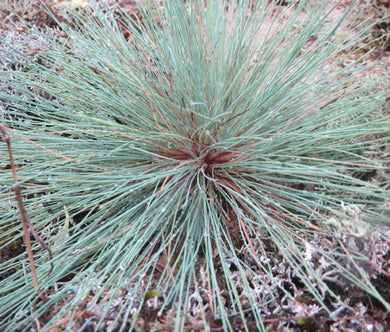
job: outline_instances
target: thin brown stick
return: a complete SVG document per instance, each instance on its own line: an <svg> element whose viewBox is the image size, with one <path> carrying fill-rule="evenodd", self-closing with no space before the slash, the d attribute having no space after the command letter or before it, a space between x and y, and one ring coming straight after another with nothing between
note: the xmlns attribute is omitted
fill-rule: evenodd
<svg viewBox="0 0 390 332"><path fill-rule="evenodd" d="M14 184L15 182L14 190L22 223L23 229L29 261L30 265L34 288L43 300L46 300L46 298L41 292L39 288L38 279L36 273L35 265L29 231L30 231L34 238L44 249L48 251L50 259L52 259L52 255L51 251L40 236L36 232L32 224L24 205L20 186L18 182L14 160L10 142L10 138L4 129L0 127L1 133L2 131L3 138L7 145L10 160ZM49 274L53 268L53 263L51 263L51 268Z"/></svg>

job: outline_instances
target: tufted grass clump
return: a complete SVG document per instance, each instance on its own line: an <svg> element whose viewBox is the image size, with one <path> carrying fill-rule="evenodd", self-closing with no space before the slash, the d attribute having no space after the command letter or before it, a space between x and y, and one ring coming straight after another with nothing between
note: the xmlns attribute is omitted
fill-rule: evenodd
<svg viewBox="0 0 390 332"><path fill-rule="evenodd" d="M375 119L371 114L384 108L389 90L375 80L357 78L370 67L363 59L345 65L344 60L358 50L355 46L367 31L355 28L349 39L339 38L339 31L353 9L334 22L328 21L328 4L314 5L301 0L284 8L261 0L256 5L243 2L169 0L161 6L146 1L138 18L98 5L69 14L65 23L58 21L58 32L54 38L32 27L22 32L28 41L24 49L1 40L8 49L5 58L12 64L0 74L8 88L1 91L1 127L9 134L25 206L33 225L53 253L53 260L36 242L34 256L42 299L33 287L28 260L23 252L0 263L1 328L6 331L59 328L128 331L131 327L148 330L152 326L178 331L191 328L222 327L226 330L264 330L264 307L286 295L286 300L297 301L289 288L275 277L279 272L275 257L281 255L293 274L322 310L329 312L341 298L322 278L314 262L321 258L338 278L350 281L389 310L390 304L372 284L362 265L367 259L364 254L348 247L343 237L335 237L335 233L347 234L346 223L357 228L369 221L386 222L386 200L390 195L386 181L371 183L368 175L385 170L390 166L370 152L385 148L390 122L388 112ZM22 227L12 193L13 185L5 144L1 144L1 211L2 249L19 242Z"/></svg>

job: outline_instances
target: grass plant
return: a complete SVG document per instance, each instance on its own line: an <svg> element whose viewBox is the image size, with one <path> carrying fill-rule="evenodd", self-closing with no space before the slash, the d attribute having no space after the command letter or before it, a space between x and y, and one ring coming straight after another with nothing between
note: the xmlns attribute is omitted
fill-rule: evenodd
<svg viewBox="0 0 390 332"><path fill-rule="evenodd" d="M263 308L279 298L271 286L278 283L274 256L282 255L298 282L302 284L325 312L341 300L338 295L320 275L311 257L321 257L340 279L349 280L389 310L390 305L370 282L370 277L361 266L367 260L364 254L348 248L342 238L333 236L335 227L347 235L346 223L384 222L389 190L385 183L370 183L365 176L389 168L387 160L374 159L368 151L384 149L390 129L389 114L374 119L371 114L385 107L389 89L377 89L383 82L356 78L370 67L363 59L345 65L345 59L359 50L355 46L369 29L356 27L347 38L339 38L340 25L345 25L353 7L340 19L330 23L328 2L316 5L301 1L280 8L275 2L191 1L171 0L160 6L146 0L137 19L97 4L87 9L70 13L66 23L58 21L59 31L55 39L32 27L22 32L30 41L24 50L1 41L10 50L6 57L24 70L7 69L0 74L11 90L1 92L1 126L9 136L26 209L33 225L53 253L53 258L34 241L33 246L39 287L46 299L41 299L33 287L28 258L23 252L0 263L1 327L3 331L29 330L38 326L44 331L61 327L80 331L90 325L96 330L128 331L131 327L147 330L153 326L178 331L194 328L216 327L228 330L265 330ZM12 191L14 187L5 144L1 144L1 194L0 198L2 249L19 242L22 228ZM279 284L278 291L292 301L297 301L285 285Z"/></svg>

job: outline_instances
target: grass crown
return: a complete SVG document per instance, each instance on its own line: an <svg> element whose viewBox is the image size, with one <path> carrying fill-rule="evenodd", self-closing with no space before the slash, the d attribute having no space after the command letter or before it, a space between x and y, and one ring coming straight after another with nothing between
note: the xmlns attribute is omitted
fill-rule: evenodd
<svg viewBox="0 0 390 332"><path fill-rule="evenodd" d="M349 221L355 228L366 220L384 221L385 204L390 194L385 182L371 183L364 178L371 172L380 172L389 166L369 151L385 148L390 126L388 114L376 119L371 114L385 105L388 91L379 90L375 81L357 79L369 66L359 60L345 66L345 60L357 53L356 43L366 31L354 30L354 36L340 38L340 26L346 23L351 10L334 22L327 21L331 11L326 4L315 6L302 0L283 8L262 0L254 7L249 2L187 1L172 0L161 6L145 2L138 19L97 4L83 11L70 13L66 23L57 21L60 31L54 37L32 27L25 35L34 37L24 49L10 44L7 56L20 70L7 69L1 74L13 92L0 92L3 105L1 126L9 134L26 207L32 222L53 253L54 270L49 274L48 254L35 246L35 257L41 290L46 293L47 301L40 301L31 285L28 263L24 253L0 264L0 271L4 277L0 283L1 307L8 303L0 324L4 330L29 329L39 321L48 329L63 326L81 330L90 324L97 330L125 330L142 325L145 330L154 325L173 330L222 326L227 330L265 330L264 315L266 305L277 299L275 257L282 256L289 268L289 273L305 287L321 308L326 311L339 301L338 294L322 279L314 261L320 258L341 277L351 281L390 310L390 304L373 285L360 265L367 258L334 236L334 229ZM1 168L2 186L1 192L3 248L18 241L21 228L15 202L11 198L12 174L5 165ZM289 301L296 301L293 292L280 283L277 290Z"/></svg>

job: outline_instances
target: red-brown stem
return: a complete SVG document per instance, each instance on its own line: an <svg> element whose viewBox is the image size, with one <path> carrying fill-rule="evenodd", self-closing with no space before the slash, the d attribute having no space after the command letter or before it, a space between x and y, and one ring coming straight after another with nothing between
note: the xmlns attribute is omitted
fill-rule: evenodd
<svg viewBox="0 0 390 332"><path fill-rule="evenodd" d="M17 201L22 223L24 235L26 243L27 251L30 264L32 277L33 281L33 285L38 294L41 295L41 291L40 291L37 277L32 249L30 237L28 227L29 229L30 220L24 205L21 190L18 181L14 161L9 136L3 128L0 128L5 141L7 145L11 166L13 176L13 180L15 184L15 194Z"/></svg>

